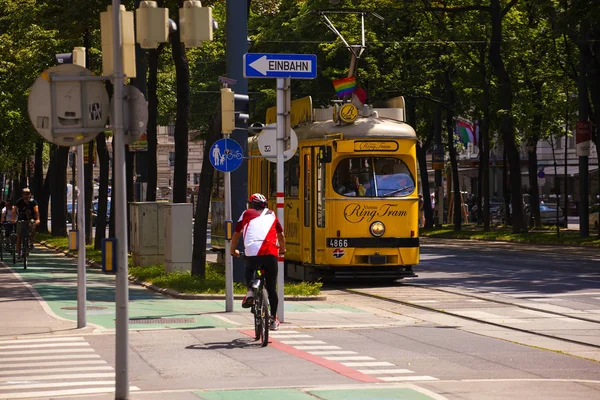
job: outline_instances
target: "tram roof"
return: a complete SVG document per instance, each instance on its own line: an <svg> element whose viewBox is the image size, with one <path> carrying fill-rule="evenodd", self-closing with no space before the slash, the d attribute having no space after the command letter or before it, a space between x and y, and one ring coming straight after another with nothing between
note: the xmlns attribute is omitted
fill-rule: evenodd
<svg viewBox="0 0 600 400"><path fill-rule="evenodd" d="M365 117L363 118L358 118L354 123L346 125L338 125L332 120L315 122L293 128L300 140L323 139L325 135L339 134L343 134L344 139L371 138L395 138L412 139L416 140L416 133L411 126L403 122L391 119L379 117Z"/></svg>

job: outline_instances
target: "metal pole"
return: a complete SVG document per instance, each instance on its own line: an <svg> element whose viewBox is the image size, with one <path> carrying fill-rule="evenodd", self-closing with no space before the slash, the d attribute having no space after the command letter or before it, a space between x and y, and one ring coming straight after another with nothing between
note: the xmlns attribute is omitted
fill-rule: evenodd
<svg viewBox="0 0 600 400"><path fill-rule="evenodd" d="M226 296L226 312L233 312L234 310L233 278L233 259L231 255L231 240L227 239L225 242L225 262ZM229 221L232 219L231 198L232 195L231 190L231 176L230 172L224 172L224 180L225 214L224 212L225 221ZM224 138L229 138L230 134L224 134Z"/></svg>
<svg viewBox="0 0 600 400"><path fill-rule="evenodd" d="M78 328L82 328L86 326L86 269L85 224L85 206L84 173L84 146L79 144L76 148L78 170L77 168L77 181L82 188L79 192L77 206L77 225L78 229L77 233L78 249L77 299L77 324Z"/></svg>
<svg viewBox="0 0 600 400"><path fill-rule="evenodd" d="M285 139L290 135L289 104L290 78L277 78L277 153L276 174L277 180L276 184L277 200L277 216L282 226L284 226L284 163ZM284 257L278 257L278 276L277 280L279 304L277 314L280 322L284 323Z"/></svg>
<svg viewBox="0 0 600 400"><path fill-rule="evenodd" d="M122 50L122 34L120 4L120 0L112 0L113 50L113 84L114 90L113 99L114 105L112 126L114 135L113 140L115 179L113 191L115 202L116 270L116 330L115 349L116 353L115 384L115 400L126 400L129 396L128 361L128 287L127 220L125 153L123 112L124 80Z"/></svg>
<svg viewBox="0 0 600 400"><path fill-rule="evenodd" d="M77 161L76 154L72 152L72 192L71 190L72 200L71 222L72 226L71 229L73 230L77 229L76 212L76 208L75 204L77 196L75 191L76 181L76 173Z"/></svg>

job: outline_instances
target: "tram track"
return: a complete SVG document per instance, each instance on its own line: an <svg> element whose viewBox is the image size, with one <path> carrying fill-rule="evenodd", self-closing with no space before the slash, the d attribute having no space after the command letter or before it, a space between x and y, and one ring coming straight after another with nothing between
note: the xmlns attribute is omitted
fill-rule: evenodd
<svg viewBox="0 0 600 400"><path fill-rule="evenodd" d="M412 302L396 298L392 298L381 294L369 293L357 289L339 288L340 291L348 294L366 297L401 305L412 308L436 313L454 317L473 322L537 336L583 346L595 349L600 349L600 345L592 343L545 333L530 329L516 327L508 324L490 321L472 316L463 315L459 313L421 304L416 304ZM470 299L475 299L490 303L508 306L538 312L556 317L567 318L584 322L600 325L600 321L588 318L574 316L564 313L513 303L509 301L494 299L479 295L462 293L444 288L426 287L422 285L408 284L403 284L403 286L411 287L430 291L434 291Z"/></svg>

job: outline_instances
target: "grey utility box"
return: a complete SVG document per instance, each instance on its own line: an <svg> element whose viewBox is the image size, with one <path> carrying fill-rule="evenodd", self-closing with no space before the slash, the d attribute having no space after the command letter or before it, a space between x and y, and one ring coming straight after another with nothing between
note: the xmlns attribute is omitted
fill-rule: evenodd
<svg viewBox="0 0 600 400"><path fill-rule="evenodd" d="M180 271L191 271L193 232L193 215L191 203L167 203L164 214L165 254L164 256L165 268L167 272Z"/></svg>
<svg viewBox="0 0 600 400"><path fill-rule="evenodd" d="M135 203L130 203L130 215L131 219L130 230L130 250L132 254L132 261L134 266L146 266L164 263L165 246L164 245L165 232L164 218L166 202L139 202Z"/></svg>

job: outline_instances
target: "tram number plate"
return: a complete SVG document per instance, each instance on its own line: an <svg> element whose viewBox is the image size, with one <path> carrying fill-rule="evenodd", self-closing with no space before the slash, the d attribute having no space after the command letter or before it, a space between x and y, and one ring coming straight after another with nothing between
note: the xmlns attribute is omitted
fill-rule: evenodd
<svg viewBox="0 0 600 400"><path fill-rule="evenodd" d="M331 238L327 240L327 247L336 248L344 248L349 247L349 243L350 241L349 239Z"/></svg>

